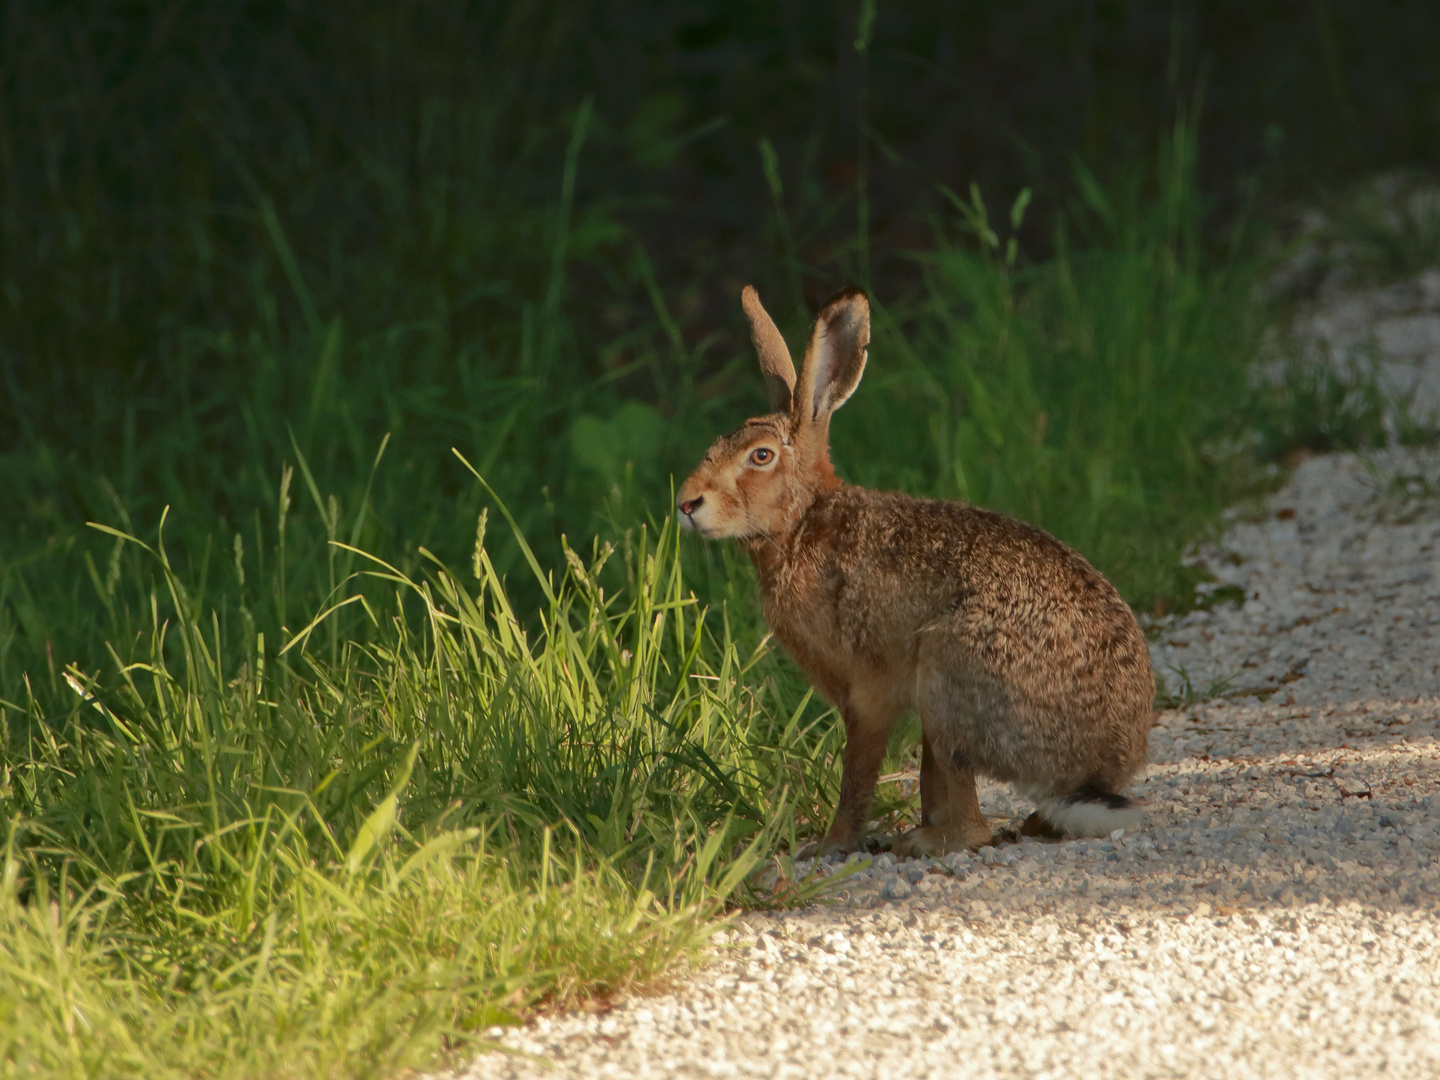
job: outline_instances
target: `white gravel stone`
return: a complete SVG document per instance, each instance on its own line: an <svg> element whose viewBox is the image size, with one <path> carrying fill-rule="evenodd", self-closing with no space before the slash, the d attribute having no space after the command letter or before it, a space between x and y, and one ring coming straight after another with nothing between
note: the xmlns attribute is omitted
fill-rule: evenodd
<svg viewBox="0 0 1440 1080"><path fill-rule="evenodd" d="M1171 692L1192 702L1156 715L1149 770L1132 790L1148 811L1148 825L1100 839L1005 845L938 861L897 862L889 853L840 883L832 901L807 911L745 916L717 942L711 962L669 992L620 1002L609 1013L549 1016L485 1036L520 1054L485 1054L458 1075L478 1080L554 1077L1267 1077L1440 1076L1440 650L1440 452L1392 450L1367 457L1337 455L1308 459L1259 513L1233 517L1223 537L1195 555L1225 585L1239 586L1246 600L1155 622L1152 655ZM1440 402L1440 318L1428 330L1419 301L1404 308L1404 334L1371 298L1369 339L1400 341ZM982 784L982 806L998 825L1019 823L1031 807L1005 787ZM1440 278L1425 278L1405 295L1440 304ZM1359 317L1348 307L1333 317L1348 328Z"/></svg>
<svg viewBox="0 0 1440 1080"><path fill-rule="evenodd" d="M911 894L912 888L908 881L897 875L892 875L886 878L880 889L880 898L886 900L892 900L903 899Z"/></svg>

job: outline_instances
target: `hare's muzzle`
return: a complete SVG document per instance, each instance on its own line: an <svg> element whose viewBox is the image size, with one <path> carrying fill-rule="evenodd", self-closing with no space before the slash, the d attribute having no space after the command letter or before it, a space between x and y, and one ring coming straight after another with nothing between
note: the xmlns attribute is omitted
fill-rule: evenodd
<svg viewBox="0 0 1440 1080"><path fill-rule="evenodd" d="M682 526L692 530L697 528L696 523L693 517L694 512L702 506L704 500L703 495L688 499L680 499L677 504L682 516Z"/></svg>

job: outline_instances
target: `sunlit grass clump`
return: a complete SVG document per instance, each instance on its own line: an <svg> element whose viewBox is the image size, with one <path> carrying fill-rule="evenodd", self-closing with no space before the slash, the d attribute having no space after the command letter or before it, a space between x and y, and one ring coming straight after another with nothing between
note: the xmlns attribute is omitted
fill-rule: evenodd
<svg viewBox="0 0 1440 1080"><path fill-rule="evenodd" d="M757 895L746 876L828 798L815 779L835 736L804 721L806 701L782 702L754 667L765 662L764 647L743 653L725 624L697 606L684 584L675 529L638 530L619 551L600 546L588 562L569 549L563 571L545 573L522 541L547 605L528 626L518 617L486 551L483 515L468 575L454 574L435 559L420 580L338 542L363 568L340 580L325 610L279 650L229 647L215 614L196 605L160 545L141 545L162 583L135 654L93 674L69 667L72 708L47 715L34 698L3 704L9 737L3 804L9 827L0 900L0 1064L15 1076L386 1076L542 1005L565 1005L639 986L696 958L725 899ZM357 610L369 629L324 649L326 624ZM598 581L608 559L624 561L624 584L608 592Z"/></svg>
<svg viewBox="0 0 1440 1080"><path fill-rule="evenodd" d="M7 1076L219 1077L390 1076L493 1024L510 1022L540 1003L568 1004L642 984L694 956L708 934L705 905L667 905L604 865L586 867L554 857L517 868L473 830L445 830L423 843L397 843L356 866L309 861L298 846L281 842L252 854L247 872L273 881L238 880L235 894L203 905L174 894L138 902L119 880L104 878L87 890L65 876L46 880L51 868L35 857L7 860L0 904L0 946L8 987L0 996L0 1047Z"/></svg>

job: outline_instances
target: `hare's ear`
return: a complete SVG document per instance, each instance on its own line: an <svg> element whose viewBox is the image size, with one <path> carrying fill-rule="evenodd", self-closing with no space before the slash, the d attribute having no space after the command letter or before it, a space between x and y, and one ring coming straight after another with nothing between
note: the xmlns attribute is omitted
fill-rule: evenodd
<svg viewBox="0 0 1440 1080"><path fill-rule="evenodd" d="M787 413L791 411L796 375L788 348L778 329L762 305L754 286L746 285L742 292L742 305L750 321L753 340L764 376L770 405L773 412Z"/></svg>
<svg viewBox="0 0 1440 1080"><path fill-rule="evenodd" d="M853 288L843 291L831 300L819 314L805 356L795 409L796 419L801 422L824 421L849 398L859 383L866 363L870 332L868 297L862 290Z"/></svg>

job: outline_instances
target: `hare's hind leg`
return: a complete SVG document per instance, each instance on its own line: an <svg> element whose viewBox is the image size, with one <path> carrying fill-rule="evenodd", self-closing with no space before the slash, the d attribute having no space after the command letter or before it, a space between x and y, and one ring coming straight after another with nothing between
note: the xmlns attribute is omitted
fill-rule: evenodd
<svg viewBox="0 0 1440 1080"><path fill-rule="evenodd" d="M949 786L940 770L928 735L922 734L922 754L919 779L919 790L921 798L921 826L928 827L934 825L937 819L946 820L949 814Z"/></svg>
<svg viewBox="0 0 1440 1080"><path fill-rule="evenodd" d="M946 758L935 753L928 732L922 750L922 825L898 837L892 849L899 857L913 857L976 849L991 842L992 832L980 809L974 771L952 757Z"/></svg>
<svg viewBox="0 0 1440 1080"><path fill-rule="evenodd" d="M974 703L966 700L943 670L923 665L917 677L917 695L923 735L921 775L922 825L898 838L892 850L899 856L935 855L958 850L974 850L992 842L992 831L979 806L975 772L965 747L965 726L960 719Z"/></svg>
<svg viewBox="0 0 1440 1080"><path fill-rule="evenodd" d="M893 849L898 856L940 855L946 852L975 849L991 842L992 833L979 805L974 772L959 752L943 756L935 750L935 734L927 724L923 733L920 785L922 809L920 826L898 838ZM922 724L927 713L922 708Z"/></svg>

